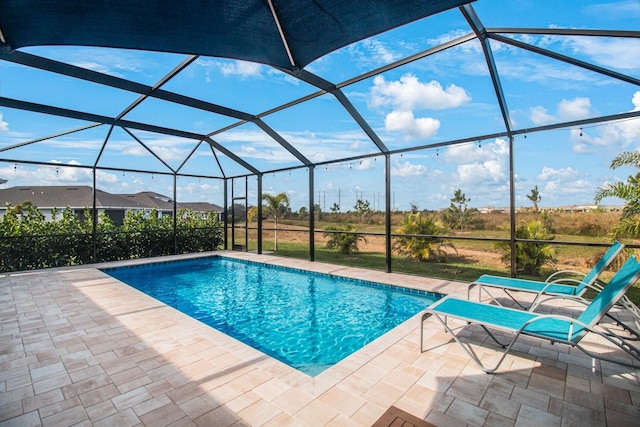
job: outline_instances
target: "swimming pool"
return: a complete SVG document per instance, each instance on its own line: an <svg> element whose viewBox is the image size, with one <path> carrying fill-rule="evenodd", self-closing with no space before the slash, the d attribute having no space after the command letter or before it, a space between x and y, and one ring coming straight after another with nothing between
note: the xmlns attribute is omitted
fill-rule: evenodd
<svg viewBox="0 0 640 427"><path fill-rule="evenodd" d="M241 341L311 376L317 375L427 307L443 295L335 276L217 256L185 260L103 269L105 273L220 331Z"/></svg>

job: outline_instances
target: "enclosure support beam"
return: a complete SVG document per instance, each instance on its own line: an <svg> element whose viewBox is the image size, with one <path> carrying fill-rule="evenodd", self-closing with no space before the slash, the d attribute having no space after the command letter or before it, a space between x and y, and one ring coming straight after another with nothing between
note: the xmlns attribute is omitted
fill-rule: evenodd
<svg viewBox="0 0 640 427"><path fill-rule="evenodd" d="M309 230L309 257L310 261L315 261L315 209L314 192L315 194L314 185L314 166L310 166L309 169Z"/></svg>
<svg viewBox="0 0 640 427"><path fill-rule="evenodd" d="M511 276L516 277L516 233L516 212L515 189L515 182L514 161L515 157L514 152L514 136L510 135L508 140L509 142L509 192L510 202L509 201L510 208L510 250L511 256L510 260L511 266Z"/></svg>
<svg viewBox="0 0 640 427"><path fill-rule="evenodd" d="M227 250L228 248L228 184L229 178L224 178L224 204L223 211L224 243L224 249Z"/></svg>
<svg viewBox="0 0 640 427"><path fill-rule="evenodd" d="M388 273L392 273L392 268L391 263L392 259L391 254L392 243L391 228L391 155L385 152L385 237L386 247L385 251L386 259L386 269Z"/></svg>
<svg viewBox="0 0 640 427"><path fill-rule="evenodd" d="M98 219L97 208L97 180L96 178L97 172L95 165L92 170L93 181L92 184L92 240L93 262L96 263L98 262L97 257L97 223Z"/></svg>
<svg viewBox="0 0 640 427"><path fill-rule="evenodd" d="M177 255L178 253L177 224L177 189L176 191L177 183L177 175L175 172L173 175L173 226L174 248L174 254Z"/></svg>
<svg viewBox="0 0 640 427"><path fill-rule="evenodd" d="M245 237L244 242L245 252L248 252L249 244L248 246L249 231L249 227L248 208L249 204L248 203L248 176L245 176L245 189L244 193L245 207L245 212L244 216L245 220L245 234L244 232Z"/></svg>
<svg viewBox="0 0 640 427"><path fill-rule="evenodd" d="M262 255L263 251L262 230L263 226L262 219L263 212L262 205L262 194L263 174L257 174L257 236L257 253Z"/></svg>

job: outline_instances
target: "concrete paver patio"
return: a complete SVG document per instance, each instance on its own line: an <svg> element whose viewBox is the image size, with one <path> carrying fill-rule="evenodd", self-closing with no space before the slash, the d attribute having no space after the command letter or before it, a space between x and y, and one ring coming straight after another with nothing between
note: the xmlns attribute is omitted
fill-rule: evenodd
<svg viewBox="0 0 640 427"><path fill-rule="evenodd" d="M196 425L201 426L371 426L391 405L438 426L572 426L636 426L640 417L640 393L639 370L594 360L565 347L522 338L497 375L485 375L432 318L425 323L426 352L420 353L420 314L406 322L318 376L312 378L197 321L112 278L90 265L0 275L0 426L65 426L69 425L130 426ZM466 296L466 285L458 282L353 268L250 253L218 252L219 254L462 296ZM482 329L461 324L457 332L478 344L475 348L486 361L498 356ZM602 352L615 351L596 339L590 344Z"/></svg>

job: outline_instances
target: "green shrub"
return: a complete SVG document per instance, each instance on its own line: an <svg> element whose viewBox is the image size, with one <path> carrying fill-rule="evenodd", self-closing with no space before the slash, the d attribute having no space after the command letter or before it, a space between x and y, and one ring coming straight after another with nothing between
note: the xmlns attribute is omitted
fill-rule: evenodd
<svg viewBox="0 0 640 427"><path fill-rule="evenodd" d="M350 254L358 251L358 241L361 240L366 242L365 237L356 233L357 229L356 227L350 224L345 224L343 225L326 227L326 230L337 231L343 231L341 232L330 233L325 232L324 236L330 238L327 242L327 248L332 249L338 248L340 254Z"/></svg>
<svg viewBox="0 0 640 427"><path fill-rule="evenodd" d="M215 250L223 244L223 232L216 213L199 213L189 210L180 210L177 217L175 238L173 233L174 225L172 217L159 217L156 211L135 213L128 212L122 227L117 227L104 213L100 214L96 230L96 258L93 253L93 217L87 209L81 220L73 210L68 208L60 212L53 211L51 221L47 221L37 208L27 203L16 207L7 206L7 212L0 220L0 272L16 271L136 258Z"/></svg>
<svg viewBox="0 0 640 427"><path fill-rule="evenodd" d="M540 275L544 266L550 264L555 263L555 250L553 246L547 243L525 242L515 242L516 254L515 258L516 266L516 271L524 274L535 275ZM516 228L515 235L516 239L531 240L553 240L555 236L551 236L541 222L534 220L521 225ZM495 246L503 252L501 259L507 266L511 267L511 246L509 242L499 242Z"/></svg>

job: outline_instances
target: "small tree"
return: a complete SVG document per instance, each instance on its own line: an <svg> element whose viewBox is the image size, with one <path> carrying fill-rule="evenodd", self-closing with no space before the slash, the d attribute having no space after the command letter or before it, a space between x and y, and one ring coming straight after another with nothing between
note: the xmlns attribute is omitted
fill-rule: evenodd
<svg viewBox="0 0 640 427"><path fill-rule="evenodd" d="M555 263L555 250L552 245L546 243L524 242L516 242L515 246L516 250L515 263L516 261L516 271L524 274L535 275L540 275L543 267L546 265ZM553 240L554 236L550 235L548 231L540 221L531 221L517 227L515 233L516 239L531 240ZM501 259L507 266L511 267L511 246L509 242L499 242L495 246L503 252Z"/></svg>
<svg viewBox="0 0 640 427"><path fill-rule="evenodd" d="M410 259L420 261L445 261L447 255L444 249L449 247L455 250L455 246L441 238L435 236L444 232L446 230L441 225L434 221L432 217L424 217L419 213L411 213L403 218L402 225L396 231L397 234L404 235L395 237L392 249L400 255L406 255ZM427 235L424 237L419 237L414 235Z"/></svg>
<svg viewBox="0 0 640 427"><path fill-rule="evenodd" d="M538 187L537 185L531 189L531 193L526 197L532 202L533 206L533 212L537 215L539 211L538 203L541 201L541 198Z"/></svg>
<svg viewBox="0 0 640 427"><path fill-rule="evenodd" d="M360 222L363 223L365 222L365 218L371 213L371 210L369 201L363 201L362 199L358 199L355 204L354 208L358 213L360 217Z"/></svg>
<svg viewBox="0 0 640 427"><path fill-rule="evenodd" d="M462 231L466 222L470 219L471 216L477 212L477 209L472 208L468 208L468 204L471 200L470 198L466 198L466 196L461 189L457 189L454 194L454 198L450 199L451 203L449 208L445 212L443 216L444 221L453 229L453 227Z"/></svg>
<svg viewBox="0 0 640 427"><path fill-rule="evenodd" d="M280 193L274 196L270 194L263 194L262 199L266 201L265 210L267 214L274 217L274 251L277 251L277 234L278 218L283 216L289 209L289 199L286 193Z"/></svg>
<svg viewBox="0 0 640 427"><path fill-rule="evenodd" d="M317 220L321 220L323 217L323 213L320 204L316 203L315 205L314 203L314 215Z"/></svg>
<svg viewBox="0 0 640 427"><path fill-rule="evenodd" d="M327 227L326 230L341 231L341 232L328 233L324 232L324 236L330 238L327 242L327 248L332 249L337 248L341 254L350 254L358 251L358 241L361 240L366 243L365 237L356 233L357 229L354 225L348 224L343 224L345 225Z"/></svg>
<svg viewBox="0 0 640 427"><path fill-rule="evenodd" d="M302 219L306 219L309 215L308 208L307 210L306 206L302 206L298 211L298 216Z"/></svg>

